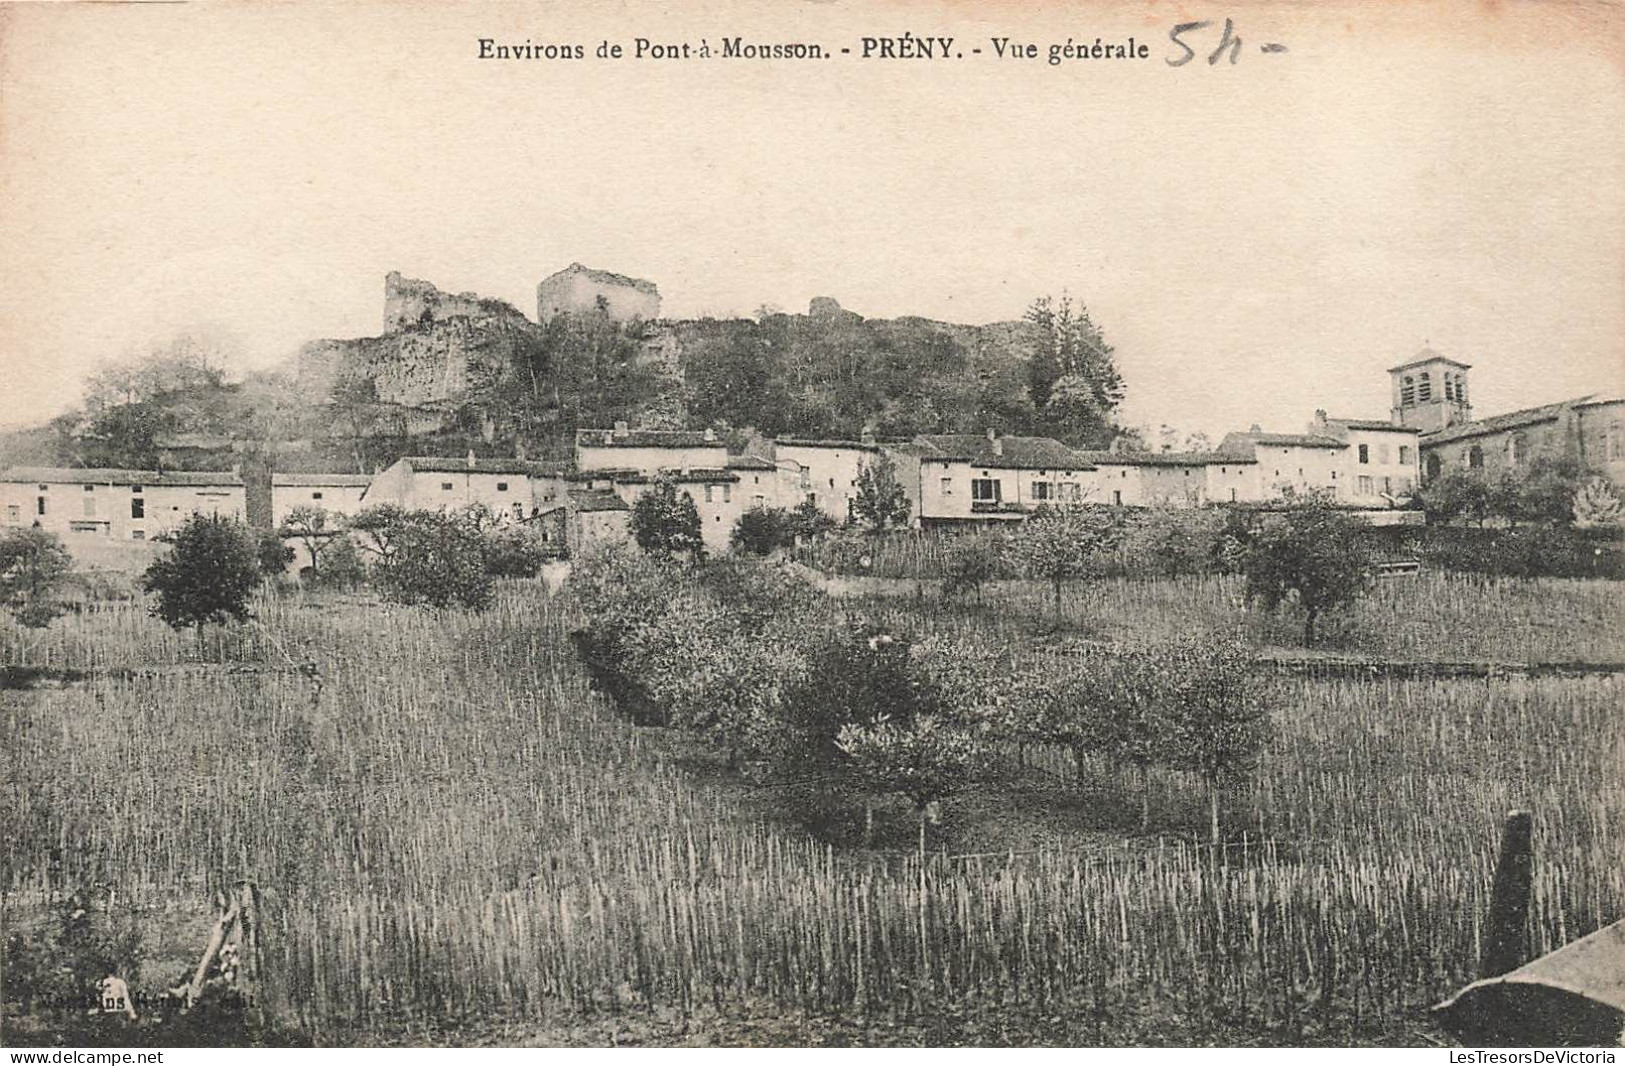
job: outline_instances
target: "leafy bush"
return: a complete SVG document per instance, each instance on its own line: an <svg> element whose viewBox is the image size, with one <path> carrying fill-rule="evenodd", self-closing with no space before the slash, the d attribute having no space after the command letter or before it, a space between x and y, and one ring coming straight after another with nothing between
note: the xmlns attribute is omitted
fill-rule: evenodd
<svg viewBox="0 0 1625 1066"><path fill-rule="evenodd" d="M1153 577L1178 577L1212 572L1223 564L1219 544L1227 532L1228 511L1216 508L1176 508L1163 506L1151 508L1135 517L1127 527L1122 547L1125 563L1130 573Z"/></svg>
<svg viewBox="0 0 1625 1066"><path fill-rule="evenodd" d="M638 499L633 507L630 526L634 541L646 552L666 556L685 553L696 559L703 556L704 550L699 514L692 495L680 489L670 476L657 477L654 485Z"/></svg>
<svg viewBox="0 0 1625 1066"><path fill-rule="evenodd" d="M737 522L731 534L730 543L734 548L747 553L760 556L767 555L782 547L792 546L795 542L795 532L796 520L789 511L779 508L756 506L744 512Z"/></svg>
<svg viewBox="0 0 1625 1066"><path fill-rule="evenodd" d="M63 612L59 597L60 589L72 566L71 556L56 536L39 529L12 529L0 536L0 604L11 610L19 625L42 629Z"/></svg>
<svg viewBox="0 0 1625 1066"><path fill-rule="evenodd" d="M538 532L529 526L509 523L497 525L484 531L486 571L494 577L535 577L550 556L548 547Z"/></svg>
<svg viewBox="0 0 1625 1066"><path fill-rule="evenodd" d="M942 594L950 598L972 594L979 598L984 585L1008 575L1003 538L997 534L973 534L957 538L948 546Z"/></svg>
<svg viewBox="0 0 1625 1066"><path fill-rule="evenodd" d="M1554 524L1485 529L1447 526L1427 529L1419 549L1426 565L1438 569L1510 578L1560 577L1625 579L1625 541L1612 529L1579 530Z"/></svg>
<svg viewBox="0 0 1625 1066"><path fill-rule="evenodd" d="M168 536L171 547L166 555L152 563L143 576L143 587L159 596L154 613L173 628L198 627L211 622L242 621L248 617L248 597L262 577L258 537L242 523L215 515L193 515L177 530Z"/></svg>
<svg viewBox="0 0 1625 1066"><path fill-rule="evenodd" d="M395 513L386 529L379 529L391 547L374 569L375 580L387 599L406 605L424 605L439 608L460 607L478 611L490 605L494 593L493 580L486 567L484 535L474 525L452 516L424 511Z"/></svg>

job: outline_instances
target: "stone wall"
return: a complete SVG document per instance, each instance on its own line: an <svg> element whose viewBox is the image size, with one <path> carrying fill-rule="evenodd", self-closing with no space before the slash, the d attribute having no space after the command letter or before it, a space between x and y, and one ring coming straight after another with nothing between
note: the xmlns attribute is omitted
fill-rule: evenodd
<svg viewBox="0 0 1625 1066"><path fill-rule="evenodd" d="M544 323L560 313L583 314L601 310L617 322L639 317L647 321L658 319L660 311L660 294L653 282L593 269L575 263L543 280L537 287L537 320Z"/></svg>
<svg viewBox="0 0 1625 1066"><path fill-rule="evenodd" d="M471 292L453 294L443 292L428 281L403 277L399 272L393 271L386 275L383 333L422 328L454 318L485 317L507 317L523 320L524 316L517 309L503 301L481 297Z"/></svg>

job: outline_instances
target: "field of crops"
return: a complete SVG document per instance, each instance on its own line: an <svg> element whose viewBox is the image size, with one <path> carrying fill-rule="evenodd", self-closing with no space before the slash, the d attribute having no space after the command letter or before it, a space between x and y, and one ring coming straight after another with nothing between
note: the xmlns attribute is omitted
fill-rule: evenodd
<svg viewBox="0 0 1625 1066"><path fill-rule="evenodd" d="M1534 808L1538 855L1530 931L1537 951L1619 919L1625 899L1624 682L1619 678L1406 682L1295 682L1270 749L1254 779L1229 797L1232 846L1196 847L1170 777L1157 833L1102 832L1083 802L1047 816L1079 823L1031 850L949 811L928 859L830 845L673 757L669 737L625 724L589 687L565 637L572 622L535 582L516 582L481 616L400 609L359 598L266 598L250 627L179 638L129 605L81 614L36 637L4 630L4 663L50 667L33 689L0 690L0 792L9 916L87 880L113 886L114 906L142 918L192 907L191 933L207 929L209 886L245 875L266 894L267 999L278 1017L318 1041L520 1039L749 1040L751 1017L801 1018L780 1040L1099 1042L1413 1043L1431 1036L1424 1009L1474 974L1498 818L1513 805ZM1505 582L1488 592L1394 585L1369 606L1368 632L1393 627L1388 651L1422 638L1501 658L1603 658L1622 641L1613 587ZM1073 592L1077 619L1173 617L1162 604L1187 594L1221 603L1230 590L1205 584L1188 591L1096 585ZM173 984L181 949L154 942L137 984ZM1097 798L1137 794L1137 776L1094 765L1087 784ZM1007 586L1008 613L1042 614L1044 592ZM1041 753L1026 782L1074 777ZM984 790L949 805L991 803Z"/></svg>

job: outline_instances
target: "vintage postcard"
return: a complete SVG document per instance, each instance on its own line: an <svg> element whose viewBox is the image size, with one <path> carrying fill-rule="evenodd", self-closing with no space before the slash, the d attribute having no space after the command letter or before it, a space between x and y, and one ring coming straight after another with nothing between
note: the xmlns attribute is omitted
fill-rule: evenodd
<svg viewBox="0 0 1625 1066"><path fill-rule="evenodd" d="M0 979L0 1045L55 1054L127 1047L157 1063L192 1048L771 1047L1425 1048L1434 1061L1485 1062L1478 1048L1564 1049L1526 1062L1615 1062L1625 1019L1625 7L1616 2L754 0L290 3L0 3Z"/></svg>

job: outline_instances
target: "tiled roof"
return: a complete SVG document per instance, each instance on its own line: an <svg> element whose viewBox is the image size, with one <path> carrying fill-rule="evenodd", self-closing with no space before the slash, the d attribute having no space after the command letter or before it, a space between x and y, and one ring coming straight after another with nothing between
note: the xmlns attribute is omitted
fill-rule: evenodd
<svg viewBox="0 0 1625 1066"><path fill-rule="evenodd" d="M1423 347L1414 359L1405 363L1389 368L1389 373L1409 369L1427 363L1441 361L1463 369L1470 369L1471 365L1451 359L1428 347Z"/></svg>
<svg viewBox="0 0 1625 1066"><path fill-rule="evenodd" d="M1370 431L1385 431L1409 433L1415 434L1422 432L1414 427L1401 426L1385 420L1374 420L1327 418L1326 423L1331 426L1337 426L1355 430Z"/></svg>
<svg viewBox="0 0 1625 1066"><path fill-rule="evenodd" d="M1089 451L1079 453L1095 465L1170 466L1198 466L1257 462L1253 455L1219 451L1197 452L1130 452Z"/></svg>
<svg viewBox="0 0 1625 1066"><path fill-rule="evenodd" d="M880 445L874 441L831 439L812 439L785 437L775 439L776 446L877 451Z"/></svg>
<svg viewBox="0 0 1625 1066"><path fill-rule="evenodd" d="M1422 444L1431 445L1518 428L1554 420L1566 409L1583 405L1594 399L1591 394L1574 399L1508 413L1485 419L1452 425L1423 436Z"/></svg>
<svg viewBox="0 0 1625 1066"><path fill-rule="evenodd" d="M1226 435L1219 447L1220 453L1233 454L1238 452L1249 453L1253 446L1346 449L1349 444L1334 437L1316 434L1284 434L1261 432L1233 432Z"/></svg>
<svg viewBox="0 0 1625 1066"><path fill-rule="evenodd" d="M465 457L410 456L404 459L415 471L438 473L467 473L529 475L541 473L541 464L510 458L476 458L471 461Z"/></svg>
<svg viewBox="0 0 1625 1066"><path fill-rule="evenodd" d="M723 442L712 437L708 438L704 431L678 430L629 430L622 436L617 436L613 429L582 429L577 431L576 442L578 447L664 447L671 448L724 447Z"/></svg>
<svg viewBox="0 0 1625 1066"><path fill-rule="evenodd" d="M579 512L605 512L630 510L630 505L616 493L608 490L571 490L568 495L570 507Z"/></svg>
<svg viewBox="0 0 1625 1066"><path fill-rule="evenodd" d="M227 471L164 471L99 468L14 467L0 470L0 482L51 484L49 483L212 487L217 486L241 486L243 482L238 474Z"/></svg>
<svg viewBox="0 0 1625 1066"><path fill-rule="evenodd" d="M734 469L774 471L778 468L775 463L759 456L745 455L731 456L727 458L727 468Z"/></svg>
<svg viewBox="0 0 1625 1066"><path fill-rule="evenodd" d="M999 438L999 452L995 453L995 442L984 435L955 434L951 435L920 435L915 442L927 447L924 457L964 459L975 465L1008 469L1086 469L1090 464L1081 454L1051 438L1007 435Z"/></svg>
<svg viewBox="0 0 1625 1066"><path fill-rule="evenodd" d="M303 487L365 487L370 485L372 478L367 475L362 475L335 473L272 473L272 486Z"/></svg>

